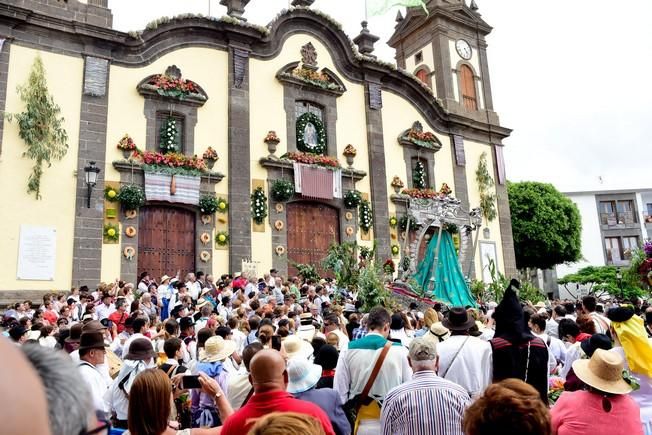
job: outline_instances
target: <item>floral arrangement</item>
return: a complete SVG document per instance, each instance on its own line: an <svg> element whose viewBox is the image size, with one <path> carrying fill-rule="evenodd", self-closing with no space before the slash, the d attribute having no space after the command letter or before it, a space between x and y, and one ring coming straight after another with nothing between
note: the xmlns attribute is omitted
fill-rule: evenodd
<svg viewBox="0 0 652 435"><path fill-rule="evenodd" d="M203 153L202 158L205 160L218 160L219 158L218 154L213 148L209 146L205 152Z"/></svg>
<svg viewBox="0 0 652 435"><path fill-rule="evenodd" d="M359 206L362 200L362 195L360 191L356 190L350 190L345 193L343 198L344 206L349 209L353 209Z"/></svg>
<svg viewBox="0 0 652 435"><path fill-rule="evenodd" d="M400 247L398 245L394 244L391 247L391 249L392 255L396 256L399 255L400 251Z"/></svg>
<svg viewBox="0 0 652 435"><path fill-rule="evenodd" d="M218 209L218 201L215 196L210 194L200 196L199 203L200 212L205 215L211 215L215 213Z"/></svg>
<svg viewBox="0 0 652 435"><path fill-rule="evenodd" d="M297 148L301 151L322 155L326 152L326 133L324 125L321 119L313 113L307 112L297 118L296 127ZM315 144L308 144L305 140L305 131L308 124L310 124L314 127L317 143Z"/></svg>
<svg viewBox="0 0 652 435"><path fill-rule="evenodd" d="M391 183L391 186L399 189L404 187L404 183L402 181L398 176L394 176Z"/></svg>
<svg viewBox="0 0 652 435"><path fill-rule="evenodd" d="M217 212L222 213L226 213L228 210L228 202L224 199L220 197L220 198L217 199Z"/></svg>
<svg viewBox="0 0 652 435"><path fill-rule="evenodd" d="M165 153L174 152L178 151L179 143L179 133L177 127L177 120L173 117L169 116L162 125L160 131L160 149Z"/></svg>
<svg viewBox="0 0 652 435"><path fill-rule="evenodd" d="M227 232L225 231L220 231L216 233L215 239L215 243L219 246L225 246L228 244L229 240L229 236Z"/></svg>
<svg viewBox="0 0 652 435"><path fill-rule="evenodd" d="M110 224L105 224L103 230L103 235L106 241L110 241L114 242L119 240L119 229L117 225L109 223Z"/></svg>
<svg viewBox="0 0 652 435"><path fill-rule="evenodd" d="M557 376L550 376L548 383L549 384L548 391L548 398L551 405L554 405L559 398L561 394L564 390L564 380Z"/></svg>
<svg viewBox="0 0 652 435"><path fill-rule="evenodd" d="M415 165L413 170L412 179L414 188L419 189L426 189L426 171L425 166L421 160L418 160Z"/></svg>
<svg viewBox="0 0 652 435"><path fill-rule="evenodd" d="M439 194L441 193L433 189L420 189L415 188L411 189L404 189L401 194L407 195L413 198L424 199L433 199L440 198L445 195Z"/></svg>
<svg viewBox="0 0 652 435"><path fill-rule="evenodd" d="M169 153L163 154L158 152L146 151L137 151L135 155L143 161L143 170L151 172L156 172L172 174L199 176L207 169L205 162L196 156L188 157L179 153Z"/></svg>
<svg viewBox="0 0 652 435"><path fill-rule="evenodd" d="M267 216L267 198L264 192L262 187L257 187L254 191L251 196L251 214L253 221L257 224L262 224Z"/></svg>
<svg viewBox="0 0 652 435"><path fill-rule="evenodd" d="M401 231L406 231L407 229L408 217L409 216L405 215L399 219L398 226ZM410 231L414 230L420 226L414 219L410 219Z"/></svg>
<svg viewBox="0 0 652 435"><path fill-rule="evenodd" d="M419 142L434 142L437 140L435 135L433 133L420 131L413 129L411 129L408 134L408 137L413 140Z"/></svg>
<svg viewBox="0 0 652 435"><path fill-rule="evenodd" d="M304 82L323 89L332 90L343 91L342 87L338 84L332 81L328 75L323 72L301 67L297 67L290 73L283 73L282 75L287 77L288 76L298 79Z"/></svg>
<svg viewBox="0 0 652 435"><path fill-rule="evenodd" d="M424 132L422 124L418 121L413 124L411 128L403 132L399 138L399 142L404 143L408 143L422 147L436 150L441 148L441 144L433 133L429 132Z"/></svg>
<svg viewBox="0 0 652 435"><path fill-rule="evenodd" d="M117 195L118 196L119 191L114 188L110 186L107 186L104 190L104 199L110 202L114 202L118 201Z"/></svg>
<svg viewBox="0 0 652 435"><path fill-rule="evenodd" d="M645 242L643 246L643 250L645 253L647 258L652 258L652 241L649 240Z"/></svg>
<svg viewBox="0 0 652 435"><path fill-rule="evenodd" d="M440 194L447 196L452 194L452 190L450 188L447 184L448 183L443 183L440 189Z"/></svg>
<svg viewBox="0 0 652 435"><path fill-rule="evenodd" d="M350 144L348 144L343 151L343 155L347 157L355 157L357 154L357 150Z"/></svg>
<svg viewBox="0 0 652 435"><path fill-rule="evenodd" d="M131 137L127 134L125 134L117 144L117 148L124 151L133 151L137 148L135 143Z"/></svg>
<svg viewBox="0 0 652 435"><path fill-rule="evenodd" d="M389 219L389 225L391 228L395 228L398 224L398 219L395 217L397 216L391 216Z"/></svg>
<svg viewBox="0 0 652 435"><path fill-rule="evenodd" d="M121 205L125 210L136 210L145 204L145 193L143 189L139 186L135 185L126 185L121 188L117 196L117 198Z"/></svg>
<svg viewBox="0 0 652 435"><path fill-rule="evenodd" d="M199 93L199 87L195 82L181 78L176 78L168 76L164 74L159 74L152 77L147 84L154 89L159 95L168 97L177 98L182 100L191 94L196 97L204 99L206 98Z"/></svg>
<svg viewBox="0 0 652 435"><path fill-rule="evenodd" d="M275 131L271 130L270 130L266 136L264 140L265 143L271 142L280 143L280 139L277 135Z"/></svg>
<svg viewBox="0 0 652 435"><path fill-rule="evenodd" d="M311 153L303 152L290 152L281 157L283 158L306 164L319 166L336 169L341 167L337 159L329 156L320 155Z"/></svg>
<svg viewBox="0 0 652 435"><path fill-rule="evenodd" d="M395 271L395 267L394 263L392 259L388 259L384 262L383 267L383 271L387 274L393 274Z"/></svg>
<svg viewBox="0 0 652 435"><path fill-rule="evenodd" d="M407 271L410 267L410 257L408 256L404 256L401 261L400 263L400 267L405 271Z"/></svg>
<svg viewBox="0 0 652 435"><path fill-rule="evenodd" d="M366 200L362 200L359 206L359 216L360 222L359 224L361 229L366 233L372 228L373 224L373 213L371 207L370 202Z"/></svg>
<svg viewBox="0 0 652 435"><path fill-rule="evenodd" d="M295 192L294 184L292 181L281 179L272 181L270 189L271 196L274 201L281 202L285 202L292 198Z"/></svg>
<svg viewBox="0 0 652 435"><path fill-rule="evenodd" d="M374 249L372 248L367 247L363 246L360 246L359 256L360 260L367 260L371 259L374 253Z"/></svg>

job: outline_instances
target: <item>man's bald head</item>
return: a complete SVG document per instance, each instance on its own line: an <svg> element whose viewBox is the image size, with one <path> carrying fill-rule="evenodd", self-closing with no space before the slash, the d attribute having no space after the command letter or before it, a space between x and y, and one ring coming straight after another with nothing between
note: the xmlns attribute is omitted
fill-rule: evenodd
<svg viewBox="0 0 652 435"><path fill-rule="evenodd" d="M285 390L287 383L286 363L280 352L273 349L263 349L257 353L252 359L250 363L250 380L254 388L255 392L279 390Z"/></svg>
<svg viewBox="0 0 652 435"><path fill-rule="evenodd" d="M0 384L10 389L13 393L0 395L0 419L3 423L2 435L40 434L47 435L51 433L49 428L48 411L45 392L38 376L27 359L22 355L17 347L0 336L0 353L3 357L3 370L0 370ZM21 383L18 388L17 379Z"/></svg>

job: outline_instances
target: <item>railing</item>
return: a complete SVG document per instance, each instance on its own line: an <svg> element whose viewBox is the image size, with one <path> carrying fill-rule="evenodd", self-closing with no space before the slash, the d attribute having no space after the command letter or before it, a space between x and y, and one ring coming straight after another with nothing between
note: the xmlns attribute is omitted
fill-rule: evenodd
<svg viewBox="0 0 652 435"><path fill-rule="evenodd" d="M619 212L617 213L600 213L600 219L602 225L614 226L621 225L629 225L636 224L637 220L635 214L632 212Z"/></svg>

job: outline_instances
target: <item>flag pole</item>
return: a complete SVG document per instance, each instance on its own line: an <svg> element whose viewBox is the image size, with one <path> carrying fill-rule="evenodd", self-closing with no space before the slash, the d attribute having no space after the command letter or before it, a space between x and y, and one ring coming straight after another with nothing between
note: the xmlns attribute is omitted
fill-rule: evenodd
<svg viewBox="0 0 652 435"><path fill-rule="evenodd" d="M368 21L368 8L367 1L369 0L364 0L364 5L365 9L364 13L365 21Z"/></svg>

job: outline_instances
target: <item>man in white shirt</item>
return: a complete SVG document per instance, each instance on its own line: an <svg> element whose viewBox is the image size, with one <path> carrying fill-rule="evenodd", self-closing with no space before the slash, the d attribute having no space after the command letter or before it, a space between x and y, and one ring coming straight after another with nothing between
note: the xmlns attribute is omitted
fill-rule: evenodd
<svg viewBox="0 0 652 435"><path fill-rule="evenodd" d="M463 307L452 307L447 316L442 322L443 326L451 331L451 337L438 344L439 364L439 376L463 387L472 398L478 397L492 381L492 352L490 343L479 338L469 335L469 331L476 323ZM425 334L426 339L436 338L433 334Z"/></svg>
<svg viewBox="0 0 652 435"><path fill-rule="evenodd" d="M329 333L333 332L338 336L339 340L339 349L340 351L348 348L349 340L348 336L340 329L339 319L337 315L331 314L324 319L324 333L327 337Z"/></svg>
<svg viewBox="0 0 652 435"><path fill-rule="evenodd" d="M582 298L582 307L584 312L591 316L593 320L595 325L595 329L596 333L604 334L608 335L610 330L611 321L607 317L603 316L596 312L597 306L597 301L595 296L589 295Z"/></svg>
<svg viewBox="0 0 652 435"><path fill-rule="evenodd" d="M197 281L194 273L188 273L187 277L186 286L187 290L193 301L197 301L202 290L201 283Z"/></svg>
<svg viewBox="0 0 652 435"><path fill-rule="evenodd" d="M270 269L270 272L269 277L266 282L270 288L271 289L275 287L276 285L277 270L275 269Z"/></svg>
<svg viewBox="0 0 652 435"><path fill-rule="evenodd" d="M109 317L116 310L114 305L112 302L112 296L105 292L102 296L102 303L95 308L96 316L97 316L97 320L101 321Z"/></svg>
<svg viewBox="0 0 652 435"><path fill-rule="evenodd" d="M566 348L563 342L557 338L552 337L545 333L546 322L544 317L538 314L534 314L529 317L528 325L532 333L546 343L549 351L548 353L549 357L549 373L551 373L557 366L565 364L566 358Z"/></svg>
<svg viewBox="0 0 652 435"><path fill-rule="evenodd" d="M124 344L122 349L122 353L123 357L129 353L131 343L135 340L139 338L143 338L147 340L152 344L152 348L154 348L154 345L149 338L144 335L149 327L149 322L146 318L142 317L138 317L134 319L132 324L134 333L128 338Z"/></svg>
<svg viewBox="0 0 652 435"><path fill-rule="evenodd" d="M108 405L103 398L109 387L107 380L97 367L104 363L106 352L103 334L100 332L86 332L81 335L80 341L79 354L80 362L78 367L81 377L87 385L90 391L95 410L106 413L110 410Z"/></svg>

